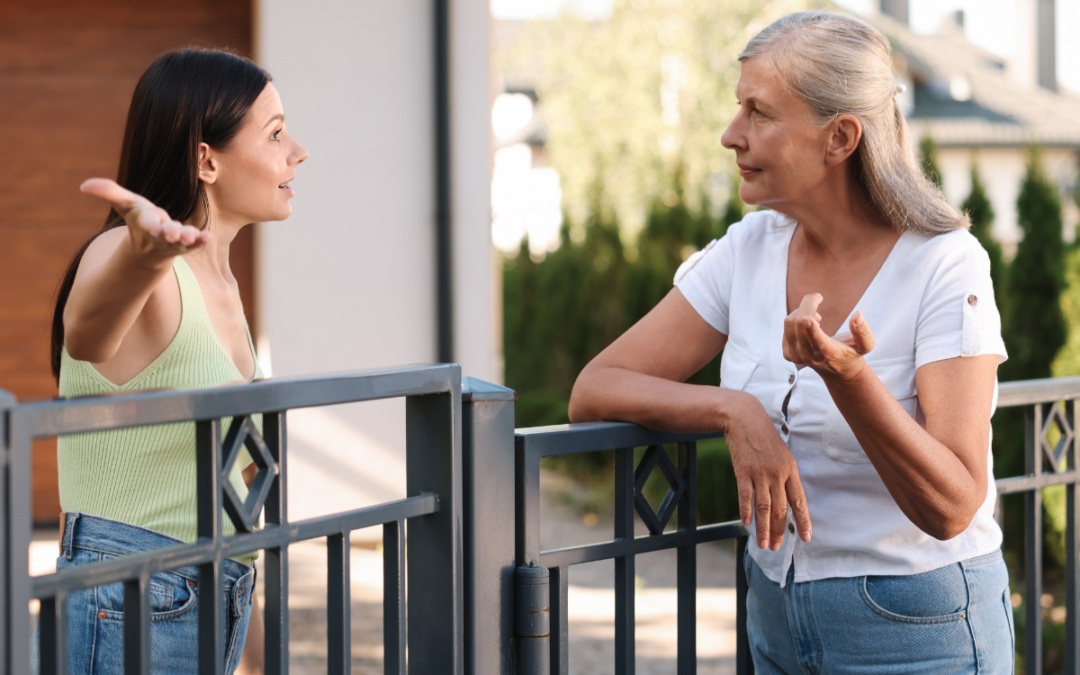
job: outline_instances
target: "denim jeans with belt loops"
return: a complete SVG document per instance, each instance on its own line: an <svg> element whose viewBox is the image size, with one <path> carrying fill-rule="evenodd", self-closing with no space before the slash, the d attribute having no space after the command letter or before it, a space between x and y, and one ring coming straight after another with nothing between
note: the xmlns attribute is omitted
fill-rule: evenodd
<svg viewBox="0 0 1080 675"><path fill-rule="evenodd" d="M999 551L923 573L903 576L868 576L824 579L795 584L793 565L784 588L768 579L748 554L743 561L749 586L747 598L748 633L755 670L758 675L969 675L1013 674L1015 641L1008 573Z"/></svg>
<svg viewBox="0 0 1080 675"><path fill-rule="evenodd" d="M154 675L195 675L198 671L198 571L196 567L185 567L152 576L150 582L151 624L151 667ZM69 675L121 675L124 671L123 626L123 584L116 583L73 593L68 596ZM80 513L68 513L57 570L185 543L161 533L124 523ZM237 668L244 646L251 612L255 569L230 558L223 565L223 601L225 608L225 674L229 675ZM39 673L39 634L35 632L32 650L32 673Z"/></svg>

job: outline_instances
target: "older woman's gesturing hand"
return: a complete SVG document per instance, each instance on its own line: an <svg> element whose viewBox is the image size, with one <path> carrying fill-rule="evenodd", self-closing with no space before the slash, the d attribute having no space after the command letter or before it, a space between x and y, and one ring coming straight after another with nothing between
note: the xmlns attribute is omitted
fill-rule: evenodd
<svg viewBox="0 0 1080 675"><path fill-rule="evenodd" d="M783 354L786 359L800 367L809 366L822 375L831 375L846 379L854 376L865 363L862 357L874 348L876 341L862 312L857 312L852 316L849 326L851 332L838 334L835 338L830 338L820 327L821 316L816 312L824 297L816 293L805 296L800 306L786 317L784 324Z"/></svg>

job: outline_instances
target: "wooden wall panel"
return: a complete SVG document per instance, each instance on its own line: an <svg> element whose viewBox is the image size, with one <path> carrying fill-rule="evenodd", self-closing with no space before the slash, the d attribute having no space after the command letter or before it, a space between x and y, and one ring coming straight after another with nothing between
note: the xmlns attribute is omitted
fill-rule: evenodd
<svg viewBox="0 0 1080 675"><path fill-rule="evenodd" d="M63 269L79 246L100 227L108 209L77 192L80 181L92 176L115 177L127 109L137 79L156 57L169 50L191 46L226 47L247 55L251 47L251 0L0 0L0 385L23 400L55 397L57 389L49 371L48 340L56 286ZM34 455L34 515L36 521L54 523L59 510L56 482L55 442L37 444ZM234 268L250 321L254 319L252 228L248 228L234 247Z"/></svg>

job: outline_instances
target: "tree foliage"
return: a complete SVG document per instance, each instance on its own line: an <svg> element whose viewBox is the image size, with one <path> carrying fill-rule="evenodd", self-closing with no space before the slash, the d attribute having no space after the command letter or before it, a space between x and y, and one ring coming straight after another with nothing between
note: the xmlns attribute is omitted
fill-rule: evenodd
<svg viewBox="0 0 1080 675"><path fill-rule="evenodd" d="M971 222L971 232L987 252L991 266L990 270L995 296L999 311L1004 311L1005 290L1004 283L1005 266L1001 245L992 237L992 228L995 216L992 205L986 192L977 164L973 162L971 168L971 191L961 208L967 213Z"/></svg>
<svg viewBox="0 0 1080 675"><path fill-rule="evenodd" d="M534 73L548 131L548 148L551 165L559 171L565 209L572 221L583 224L598 212L619 226L625 242L631 244L651 213L653 202L675 203L673 175L683 178L683 202L692 213L699 213L704 203L722 204L727 199L728 177L735 172L733 154L722 147L721 136L737 109L734 91L740 72L737 56L750 37L774 20L790 12L825 6L822 0L614 0L609 20L598 22L565 15L553 21L529 23L512 47L498 52L499 68L506 73Z"/></svg>
<svg viewBox="0 0 1080 675"><path fill-rule="evenodd" d="M1043 378L1051 376L1051 364L1066 340L1066 325L1059 297L1065 286L1065 247L1062 237L1062 211L1056 188L1043 171L1039 150L1032 148L1017 204L1018 221L1024 235L1008 276L1008 310L1004 328L1006 342L1011 358L1001 367L1004 380Z"/></svg>
<svg viewBox="0 0 1080 675"><path fill-rule="evenodd" d="M941 173L936 161L936 144L931 136L925 136L920 140L919 152L920 166L927 179L934 183L940 191L943 187L943 182L941 177Z"/></svg>

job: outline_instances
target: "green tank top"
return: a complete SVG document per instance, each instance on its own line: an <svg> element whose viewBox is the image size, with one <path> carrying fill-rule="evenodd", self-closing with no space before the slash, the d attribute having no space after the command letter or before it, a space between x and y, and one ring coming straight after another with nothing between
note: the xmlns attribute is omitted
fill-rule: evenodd
<svg viewBox="0 0 1080 675"><path fill-rule="evenodd" d="M190 422L63 436L58 439L59 498L64 512L76 511L143 527L192 543L197 537L196 458L195 423ZM182 314L178 332L163 353L130 381L119 386L106 379L91 363L73 358L63 349L58 392L64 397L95 395L153 389L199 389L245 380L219 341L210 322L197 279L182 256L176 256L173 267L180 291ZM242 500L248 491L240 472L251 460L245 449L228 478ZM223 515L224 535L233 535L236 529L227 515ZM251 564L258 552L237 557L240 562ZM254 379L264 377L256 358ZM261 430L261 415L253 419ZM250 333L247 340L254 356ZM230 421L223 420L224 434Z"/></svg>

